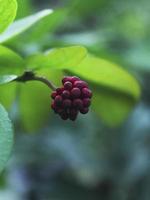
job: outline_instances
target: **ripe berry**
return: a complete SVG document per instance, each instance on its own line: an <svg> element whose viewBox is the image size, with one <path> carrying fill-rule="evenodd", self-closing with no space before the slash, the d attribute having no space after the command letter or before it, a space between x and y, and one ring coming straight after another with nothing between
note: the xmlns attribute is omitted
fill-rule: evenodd
<svg viewBox="0 0 150 200"><path fill-rule="evenodd" d="M80 99L75 99L73 102L73 104L74 108L78 108L79 109L83 108L83 101Z"/></svg>
<svg viewBox="0 0 150 200"><path fill-rule="evenodd" d="M66 108L70 108L72 104L72 101L68 99L65 99L63 102L63 107Z"/></svg>
<svg viewBox="0 0 150 200"><path fill-rule="evenodd" d="M92 93L91 90L90 90L87 88L83 88L82 91L82 96L86 98L91 98L92 97Z"/></svg>
<svg viewBox="0 0 150 200"><path fill-rule="evenodd" d="M72 88L72 83L69 81L68 81L64 83L64 88L67 90L71 90Z"/></svg>
<svg viewBox="0 0 150 200"><path fill-rule="evenodd" d="M65 99L70 97L70 92L66 90L65 89L62 93L62 97Z"/></svg>
<svg viewBox="0 0 150 200"><path fill-rule="evenodd" d="M78 88L74 88L71 90L71 94L72 98L76 98L80 97L81 93L80 89Z"/></svg>
<svg viewBox="0 0 150 200"><path fill-rule="evenodd" d="M88 87L87 83L83 81L75 81L74 83L74 87L80 88L81 89L85 87L85 88Z"/></svg>
<svg viewBox="0 0 150 200"><path fill-rule="evenodd" d="M91 103L92 93L88 86L88 84L84 81L83 81L79 78L75 76L67 76L62 79L63 87L59 88L52 92L51 97L53 100L51 106L55 113L59 114L62 119L65 120L69 119L73 121L76 119L79 112L83 114L85 114L89 111L89 107Z"/></svg>

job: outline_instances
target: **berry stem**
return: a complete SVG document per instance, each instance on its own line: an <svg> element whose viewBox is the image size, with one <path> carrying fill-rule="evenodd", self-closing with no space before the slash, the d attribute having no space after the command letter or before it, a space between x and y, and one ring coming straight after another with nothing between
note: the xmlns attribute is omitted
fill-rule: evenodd
<svg viewBox="0 0 150 200"><path fill-rule="evenodd" d="M50 81L44 77L35 75L35 73L31 71L27 71L21 76L20 76L16 79L14 81L22 82L33 81L39 81L47 85L50 89L55 90L56 90L57 87Z"/></svg>

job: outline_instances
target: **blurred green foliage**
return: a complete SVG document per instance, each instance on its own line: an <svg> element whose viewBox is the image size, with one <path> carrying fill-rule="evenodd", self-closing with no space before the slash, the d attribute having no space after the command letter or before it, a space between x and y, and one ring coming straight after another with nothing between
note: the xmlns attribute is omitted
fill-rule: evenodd
<svg viewBox="0 0 150 200"><path fill-rule="evenodd" d="M0 101L9 111L11 117L15 124L17 137L13 157L10 162L3 177L6 183L6 190L0 190L1 199L22 200L44 200L55 199L59 200L82 199L95 200L99 199L110 200L150 200L150 162L149 134L150 130L150 103L149 81L150 71L149 49L150 43L150 4L149 0L120 0L112 0L108 1L102 0L42 0L18 0L18 7L17 20L26 17L44 9L54 9L55 12L40 19L28 29L10 40L4 41L1 48L11 48L6 52L16 58L9 62L17 62L16 69L22 70L18 54L24 58L36 54L40 55L50 49L64 47L80 45L86 47L90 55L95 55L94 59L97 64L92 63L89 56L74 68L61 70L42 68L35 73L45 76L59 86L61 77L65 74L76 74L88 81L94 92L91 112L86 116L80 116L76 123L63 122L50 112L50 103L49 90L44 86L38 83L17 84L13 83L0 86ZM139 86L133 76L139 81L142 89L142 97L139 104L135 104L140 94ZM29 131L37 135L25 135ZM118 127L113 126L117 124L122 124ZM7 63L5 58L3 63Z"/></svg>

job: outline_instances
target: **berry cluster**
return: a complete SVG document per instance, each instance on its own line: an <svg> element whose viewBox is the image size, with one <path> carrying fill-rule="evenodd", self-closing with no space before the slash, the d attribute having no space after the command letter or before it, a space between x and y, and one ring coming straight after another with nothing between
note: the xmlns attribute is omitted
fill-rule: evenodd
<svg viewBox="0 0 150 200"><path fill-rule="evenodd" d="M51 106L55 113L59 114L63 120L65 120L69 119L73 121L76 119L79 112L83 114L85 114L89 111L89 107L91 103L92 92L91 91L88 87L88 84L80 79L80 78L73 76L66 76L68 77L64 77L62 81L63 85L63 87L59 88L52 92L51 96L53 100Z"/></svg>

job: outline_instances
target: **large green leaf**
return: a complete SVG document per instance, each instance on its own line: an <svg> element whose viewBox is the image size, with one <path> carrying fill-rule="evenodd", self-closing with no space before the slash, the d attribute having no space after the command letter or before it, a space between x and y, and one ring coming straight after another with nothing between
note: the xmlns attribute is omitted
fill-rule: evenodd
<svg viewBox="0 0 150 200"><path fill-rule="evenodd" d="M17 75L21 74L24 70L25 63L24 62L23 58L22 58L17 54L11 50L5 47L0 45L0 84L12 81L14 78L15 80L15 75ZM12 76L7 76L10 75Z"/></svg>
<svg viewBox="0 0 150 200"><path fill-rule="evenodd" d="M86 57L87 53L86 49L84 47L80 46L70 46L72 47L59 48L49 51L44 54L39 54L31 56L27 59L27 64L28 68L32 69L49 68L57 68L62 69L70 67L74 67L77 65Z"/></svg>
<svg viewBox="0 0 150 200"><path fill-rule="evenodd" d="M118 91L127 95L129 95L135 99L135 100L139 99L140 93L140 87L136 79L130 74L127 71L113 63L109 62L109 61L92 56L87 56L79 65L73 68L67 69L71 72L77 74L82 77L88 80L97 85L105 87L111 89L115 91Z"/></svg>
<svg viewBox="0 0 150 200"><path fill-rule="evenodd" d="M77 75L86 80L89 81L90 85L93 89L93 101L92 106L95 111L101 118L104 122L111 126L119 125L126 118L133 107L135 103L140 97L140 87L138 83L134 77L122 68L112 63L102 59L91 56L86 57L77 67L68 69L67 70L69 73Z"/></svg>
<svg viewBox="0 0 150 200"><path fill-rule="evenodd" d="M6 41L23 32L29 28L37 22L44 18L45 17L49 15L53 12L51 9L46 9L48 10L44 10L39 12L35 14L24 18L19 20L17 20L12 24L11 24L5 32L0 35L0 43L2 43Z"/></svg>
<svg viewBox="0 0 150 200"><path fill-rule="evenodd" d="M0 105L0 172L2 171L5 166L8 159L10 155L12 149L13 141L13 132L12 125L8 117L8 115L4 108Z"/></svg>
<svg viewBox="0 0 150 200"><path fill-rule="evenodd" d="M17 7L17 5L16 0L0 0L0 32L4 31L4 30L14 19L16 15Z"/></svg>

